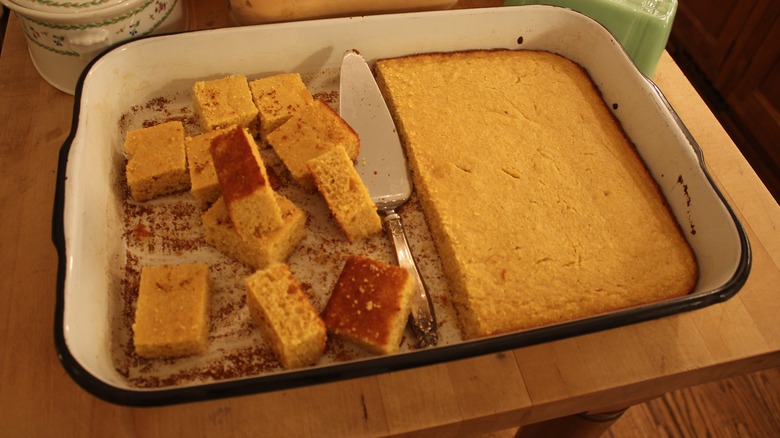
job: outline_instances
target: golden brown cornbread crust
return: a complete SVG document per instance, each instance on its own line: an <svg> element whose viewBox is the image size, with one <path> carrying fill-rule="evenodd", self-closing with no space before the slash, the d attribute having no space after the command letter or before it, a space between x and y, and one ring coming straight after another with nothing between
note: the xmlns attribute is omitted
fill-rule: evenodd
<svg viewBox="0 0 780 438"><path fill-rule="evenodd" d="M220 189L237 232L246 239L251 239L254 235L272 230L281 226L283 222L280 209L269 181L265 165L254 140L243 127L235 126L222 134L212 139L210 149Z"/></svg>
<svg viewBox="0 0 780 438"><path fill-rule="evenodd" d="M226 197L232 201L241 199L268 185L267 177L262 167L257 164L256 154L247 154L246 149L250 147L254 148L254 145L244 146L247 142L247 137L238 126L215 137L212 141L210 148L212 156L216 156L216 160L224 164L216 172L219 178L220 170L225 175L220 182Z"/></svg>
<svg viewBox="0 0 780 438"><path fill-rule="evenodd" d="M696 260L652 177L602 99L586 72L574 62L548 52L495 50L420 55L376 61L377 78L393 113L413 170L416 189L446 271L465 336L476 337L552 324L686 294L694 288L698 275Z"/></svg>
<svg viewBox="0 0 780 438"><path fill-rule="evenodd" d="M336 283L322 316L326 326L330 332L357 344L376 354L390 354L398 351L409 314L410 303L415 283L408 271L401 267L358 256L352 256L347 261Z"/></svg>

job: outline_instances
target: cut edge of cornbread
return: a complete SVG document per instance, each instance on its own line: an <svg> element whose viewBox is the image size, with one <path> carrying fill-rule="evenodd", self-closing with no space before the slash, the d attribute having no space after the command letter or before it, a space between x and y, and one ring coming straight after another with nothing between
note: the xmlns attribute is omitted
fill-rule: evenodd
<svg viewBox="0 0 780 438"><path fill-rule="evenodd" d="M220 197L202 217L205 237L206 242L213 246L221 252L231 258L247 265L255 269L263 269L273 263L284 261L292 254L296 247L306 235L306 214L290 200L277 193L277 199L281 209L284 223L279 228L245 239L237 233L230 219L224 199Z"/></svg>
<svg viewBox="0 0 780 438"><path fill-rule="evenodd" d="M185 143L191 184L190 191L201 209L205 211L221 194L219 183L214 166L213 159L210 152L211 140L217 136L226 132L228 128L220 128L205 133L185 138Z"/></svg>
<svg viewBox="0 0 780 438"><path fill-rule="evenodd" d="M324 354L327 338L327 333L325 325L314 307L287 265L283 263L275 263L264 269L256 272L246 278L247 303L252 319L259 329L263 337L278 357L284 368L291 369L315 364Z"/></svg>
<svg viewBox="0 0 780 438"><path fill-rule="evenodd" d="M259 136L263 147L268 146L267 135L288 120L299 109L313 102L312 96L298 73L283 73L250 81L249 85L255 105L258 109L259 129Z"/></svg>
<svg viewBox="0 0 780 438"><path fill-rule="evenodd" d="M309 191L315 191L313 178L307 164L309 160L339 146L344 148L351 160L355 160L358 155L360 147L359 136L327 103L320 99L315 99L312 103L301 108L289 119L283 124L270 133L267 137L268 142L283 162L293 178L300 186Z"/></svg>
<svg viewBox="0 0 780 438"><path fill-rule="evenodd" d="M310 160L307 164L314 179L315 185L325 200L333 216L347 239L352 243L382 231L382 223L374 203L371 199L369 192L356 170L352 161L342 147L338 146Z"/></svg>

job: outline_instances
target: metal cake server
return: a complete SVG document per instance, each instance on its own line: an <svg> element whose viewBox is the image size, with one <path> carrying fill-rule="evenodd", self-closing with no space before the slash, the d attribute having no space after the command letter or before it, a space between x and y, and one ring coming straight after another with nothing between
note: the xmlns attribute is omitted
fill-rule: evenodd
<svg viewBox="0 0 780 438"><path fill-rule="evenodd" d="M412 325L420 347L436 345L438 338L434 308L418 270L406 238L401 218L395 211L408 200L412 192L412 184L403 150L391 115L369 67L364 58L356 51L348 51L343 57L340 76L340 115L359 135L361 144L360 153L357 159L356 168L379 211L385 229L392 239L400 266L408 270L416 282L416 289L411 306Z"/></svg>

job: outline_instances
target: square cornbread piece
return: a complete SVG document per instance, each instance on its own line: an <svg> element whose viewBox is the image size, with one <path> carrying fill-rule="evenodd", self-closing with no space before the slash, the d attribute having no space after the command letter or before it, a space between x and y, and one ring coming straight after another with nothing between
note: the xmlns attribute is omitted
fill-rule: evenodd
<svg viewBox="0 0 780 438"><path fill-rule="evenodd" d="M367 189L347 154L342 147L337 147L309 161L308 165L318 190L322 195L335 219L346 237L351 242L355 242L365 237L382 231L382 224L376 208Z"/></svg>
<svg viewBox="0 0 780 438"><path fill-rule="evenodd" d="M323 318L329 332L359 345L375 354L390 354L398 351L409 315L411 299L416 282L406 269L359 256L352 256L347 261L334 287L323 314Z"/></svg>
<svg viewBox="0 0 780 438"><path fill-rule="evenodd" d="M291 201L278 193L277 200L282 212L283 225L273 230L245 239L238 234L231 221L223 198L219 198L202 217L205 237L206 242L213 246L221 252L231 258L256 269L262 269L275 262L282 262L291 254L297 245L306 236L306 214Z"/></svg>
<svg viewBox="0 0 780 438"><path fill-rule="evenodd" d="M202 210L206 210L221 194L218 180L212 157L210 152L211 140L217 136L226 132L226 129L219 129L191 137L185 137L185 143L191 184L190 191Z"/></svg>
<svg viewBox="0 0 780 438"><path fill-rule="evenodd" d="M261 145L267 145L266 136L285 122L300 108L312 103L313 98L303 81L299 73L285 73L250 81L249 85L254 102L259 112L260 133Z"/></svg>
<svg viewBox="0 0 780 438"><path fill-rule="evenodd" d="M277 153L298 184L310 191L314 191L315 187L308 165L308 161L340 145L347 153L351 160L355 160L359 152L359 138L357 133L334 111L323 100L315 99L313 103L301 108L287 121L267 136L268 142Z"/></svg>
<svg viewBox="0 0 780 438"><path fill-rule="evenodd" d="M184 129L181 121L172 121L149 127L129 131L125 137L124 148L127 155L126 176L131 195L133 199L140 202L188 189L190 185L184 141Z"/></svg>
<svg viewBox="0 0 780 438"><path fill-rule="evenodd" d="M231 75L223 78L196 82L193 87L194 98L193 96L194 109L199 121L202 130L206 131L238 125L242 126L248 129L251 135L258 135L258 110L253 101L247 78L242 75Z"/></svg>
<svg viewBox="0 0 780 438"><path fill-rule="evenodd" d="M170 265L146 266L142 268L138 298L133 327L134 343L136 352L139 356L147 358L172 358L200 354L204 354L208 348L209 318L209 287L208 266L204 264L188 264L184 265Z"/></svg>
<svg viewBox="0 0 780 438"><path fill-rule="evenodd" d="M327 332L324 324L314 307L287 265L283 263L276 263L263 270L257 272L246 278L247 302L251 317L260 330L263 337L273 350L284 367L289 369L315 364L323 354L327 339Z"/></svg>
<svg viewBox="0 0 780 438"><path fill-rule="evenodd" d="M549 52L525 50L496 50L428 54L381 60L376 62L377 80L391 108L413 170L416 189L453 293L453 299L466 337L479 337L555 324L682 296L692 291L699 275L695 257L659 188L585 70L570 60Z"/></svg>
<svg viewBox="0 0 780 438"><path fill-rule="evenodd" d="M280 227L283 223L281 211L275 193L270 184L264 163L254 140L243 127L235 126L212 140L210 150L222 194L235 229L244 239L250 240L255 236Z"/></svg>

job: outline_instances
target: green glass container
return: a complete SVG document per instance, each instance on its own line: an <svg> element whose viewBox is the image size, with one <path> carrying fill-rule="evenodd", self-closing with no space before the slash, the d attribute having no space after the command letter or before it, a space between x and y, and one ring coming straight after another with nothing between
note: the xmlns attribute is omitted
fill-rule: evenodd
<svg viewBox="0 0 780 438"><path fill-rule="evenodd" d="M666 46L677 9L677 0L506 0L504 5L521 5L544 4L565 7L582 13L594 19L607 28L623 46L641 72L648 77L652 77L658 62Z"/></svg>

